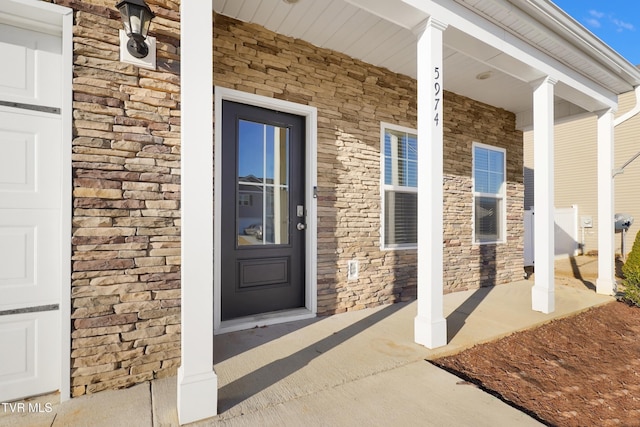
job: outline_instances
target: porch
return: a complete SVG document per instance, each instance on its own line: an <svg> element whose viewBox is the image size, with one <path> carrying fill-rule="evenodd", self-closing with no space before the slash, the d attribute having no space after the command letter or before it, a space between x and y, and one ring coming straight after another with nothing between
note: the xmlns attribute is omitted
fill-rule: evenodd
<svg viewBox="0 0 640 427"><path fill-rule="evenodd" d="M403 425L425 420L434 425L539 425L536 421L476 388L458 384L459 379L424 361L448 354L559 318L611 301L612 297L597 294L586 287L556 285L556 309L551 315L530 310L532 281L523 280L512 284L448 294L444 296L444 311L448 327L448 345L435 349L428 349L414 342L411 325L416 314L417 302L401 303L325 317L215 336L215 370L218 376L219 415L193 425L346 425L354 422L381 425ZM85 425L89 419L94 426L130 425L133 418L139 426L177 425L176 396L176 378L170 377L123 390L109 391L77 398L59 405L59 395L46 395L26 401L25 407L40 408L40 413L13 413L7 408L0 412L0 424L11 426L36 425Z"/></svg>
<svg viewBox="0 0 640 427"><path fill-rule="evenodd" d="M213 335L221 305L217 285L233 282L221 280L222 260L222 192L212 184L224 186L221 155L224 91L229 89L238 97L251 97L249 104L305 117L307 144L305 201L288 204L302 208L292 212L290 218L307 218L291 234L304 230L307 289L304 307L311 315L334 309L320 304L318 265L328 266L327 283L336 284L335 272L361 253L369 260L385 259L378 230L383 230L379 178L375 175L344 182L371 185L357 192L372 196L372 203L362 205L334 204L322 197L323 193L350 198L349 191L337 191L340 177L321 173L320 165L335 171L332 161L341 159L336 150L324 161L319 150L348 135L348 153L371 147L374 161L381 152L378 137L381 123L389 121L416 129L417 139L425 145L417 154L416 170L427 171L416 178L420 224L410 243L417 247L417 299L414 322L414 341L433 349L448 343L447 330L463 330L449 324L443 300L445 264L451 260L466 260L448 251L459 245L470 251L488 247L487 259L504 260L506 255L493 253L492 244L518 259L504 264L514 268L502 283L519 278L521 169L518 144L502 147L484 145L505 140L494 131L476 132L476 124L492 122L461 107L459 117L444 109L446 91L491 106L493 120L496 107L508 112L510 136L525 128L534 128L536 176L536 283L520 311L555 312L557 304L553 275L553 124L580 114L598 114L599 179L598 194L601 218L613 216L611 178L613 132L617 95L636 86L640 78L637 70L591 36L548 0L533 0L516 7L510 2L423 1L407 0L393 2L352 0L332 3L327 15L304 3L272 1L271 16L283 25L270 26L272 19L257 10L268 3L245 3L246 8L223 1L181 4L181 326L182 330L181 363L178 373L178 408L182 422L195 421L225 412L225 379L219 383L211 361ZM336 223L329 223L330 246L319 248L320 211L364 215L368 247L354 233L341 240ZM388 70L413 79L401 91L398 84L388 99L377 90L389 84L369 79L371 67L386 67L379 55L367 56L365 52L391 52L400 54L389 62L406 65L407 69L392 67ZM606 223L599 245L601 260L596 290L604 295L614 293L612 226ZM505 178L492 189L474 185L473 156L480 144L499 158L490 172ZM444 204L443 181L450 174L464 178L459 186L468 198L454 197L467 211L449 222L443 212L458 212ZM492 218L487 233L474 229L485 201ZM333 59L344 56L346 62L362 61L355 80L344 63L337 67ZM378 103L392 98L405 103L399 112L387 112ZM393 33L393 49L383 49L373 36ZM467 159L460 169L446 170L445 159ZM367 102L373 106L370 120L362 120L357 113ZM213 34L213 55L200 47ZM340 41L334 45L315 39L314 33ZM395 97L407 89L416 96L407 100ZM285 108L268 108L274 100L285 102ZM357 39L345 44L343 32L355 35ZM358 171L353 165L336 162L347 171ZM445 234L444 223L461 227ZM256 399L272 387L273 383L258 390ZM217 127L213 136L209 120L213 115ZM204 96L203 88L214 87L214 94ZM471 269L480 277L483 271L475 263ZM216 16L237 20L225 25ZM276 61L277 69L273 78L268 70ZM214 23L208 16L213 5ZM210 402L220 402L221 412ZM372 25L362 25L361 16ZM457 122L469 123L463 130Z"/></svg>

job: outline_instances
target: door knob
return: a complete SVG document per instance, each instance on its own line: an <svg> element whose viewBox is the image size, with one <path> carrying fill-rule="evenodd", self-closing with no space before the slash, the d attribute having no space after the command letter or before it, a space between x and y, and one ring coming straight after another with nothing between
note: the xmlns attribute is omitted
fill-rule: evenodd
<svg viewBox="0 0 640 427"><path fill-rule="evenodd" d="M296 226L297 230L301 231L306 229L306 224L302 223L298 223Z"/></svg>

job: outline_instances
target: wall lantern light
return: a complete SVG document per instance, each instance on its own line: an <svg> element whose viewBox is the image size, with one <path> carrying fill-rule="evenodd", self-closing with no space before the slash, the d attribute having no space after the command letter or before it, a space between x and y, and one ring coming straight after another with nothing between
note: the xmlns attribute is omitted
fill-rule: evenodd
<svg viewBox="0 0 640 427"><path fill-rule="evenodd" d="M149 48L145 41L147 36L151 20L155 16L147 4L142 0L123 0L116 5L120 12L126 34L129 38L127 45L127 49L130 54L137 58L143 58L147 56L149 52Z"/></svg>
<svg viewBox="0 0 640 427"><path fill-rule="evenodd" d="M120 30L120 61L131 63L142 67L155 69L156 57L154 37L148 37L149 26L151 21L155 16L144 0L123 0L116 4L116 7L120 12L124 30Z"/></svg>

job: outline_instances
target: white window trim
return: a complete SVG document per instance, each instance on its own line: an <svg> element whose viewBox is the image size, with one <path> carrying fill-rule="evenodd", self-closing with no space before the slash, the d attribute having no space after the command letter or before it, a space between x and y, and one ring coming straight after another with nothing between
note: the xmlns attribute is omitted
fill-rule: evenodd
<svg viewBox="0 0 640 427"><path fill-rule="evenodd" d="M499 244L506 243L506 238L507 226L506 228L507 214L507 176L506 172L507 160L507 152L504 148L481 143L473 141L472 146L472 207L472 241L474 245ZM502 152L504 156L503 173L504 181L501 190L501 197L496 197L495 193L483 193L475 191L475 148L482 148ZM476 222L475 211L475 197L484 197L501 198L502 200L501 225L500 223L501 231L501 239L496 240L478 241L476 239L475 226Z"/></svg>
<svg viewBox="0 0 640 427"><path fill-rule="evenodd" d="M386 129L413 134L417 137L418 133L417 129L406 127L385 122L381 122L380 131L380 195L381 199L380 224L380 249L383 251L406 250L413 250L417 249L417 242L414 244L387 244L385 241L385 192L387 191L419 193L417 187L385 185L384 181L385 162L384 145L385 133Z"/></svg>

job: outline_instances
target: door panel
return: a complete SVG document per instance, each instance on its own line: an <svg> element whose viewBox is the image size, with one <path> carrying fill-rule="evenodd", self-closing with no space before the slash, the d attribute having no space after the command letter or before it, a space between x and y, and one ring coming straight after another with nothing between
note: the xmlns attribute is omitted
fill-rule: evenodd
<svg viewBox="0 0 640 427"><path fill-rule="evenodd" d="M222 204L222 320L304 306L304 230L299 230L297 224L304 224L304 118L297 116L246 105L225 101L223 105L223 161Z"/></svg>
<svg viewBox="0 0 640 427"><path fill-rule="evenodd" d="M3 349L0 353L0 401L5 402L20 398L55 390L59 388L60 380L60 351L53 351L59 347L59 339L60 319L58 310L43 312L6 315L0 317L0 339Z"/></svg>
<svg viewBox="0 0 640 427"><path fill-rule="evenodd" d="M62 80L61 37L0 23L0 56L4 59L0 70L0 344L0 401L7 401L57 390L61 384L61 338L60 307L62 261L61 257L62 173L62 123L60 112L62 101ZM66 259L66 269L71 261Z"/></svg>
<svg viewBox="0 0 640 427"><path fill-rule="evenodd" d="M277 285L281 283L286 283L289 281L290 257L281 257L277 258L242 259L238 260L239 274L238 288L243 289L259 286Z"/></svg>
<svg viewBox="0 0 640 427"><path fill-rule="evenodd" d="M59 116L11 108L0 107L0 176L0 208L43 208L58 207L60 202L61 169L60 171L61 153L61 121Z"/></svg>
<svg viewBox="0 0 640 427"><path fill-rule="evenodd" d="M59 37L4 24L0 24L0 56L3 60L3 65L0 69L0 101L7 101L59 108L61 104L60 87L57 83L61 81L61 41Z"/></svg>
<svg viewBox="0 0 640 427"><path fill-rule="evenodd" d="M59 243L59 229L60 219L58 210L0 209L0 310L55 303L59 303L60 291L58 278L60 274Z"/></svg>

